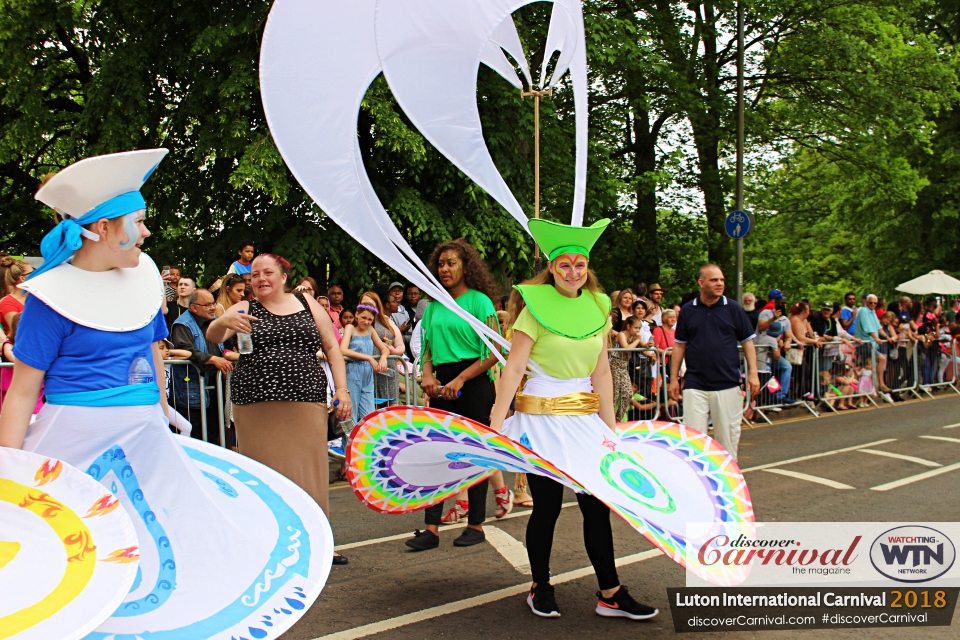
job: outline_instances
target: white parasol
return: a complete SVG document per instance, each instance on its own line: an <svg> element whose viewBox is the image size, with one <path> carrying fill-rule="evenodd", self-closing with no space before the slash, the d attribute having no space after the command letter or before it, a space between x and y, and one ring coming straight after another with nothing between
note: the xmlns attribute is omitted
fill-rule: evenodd
<svg viewBox="0 0 960 640"><path fill-rule="evenodd" d="M949 295L960 295L960 280L949 275L940 270L934 270L926 274L901 284L896 287L897 291L918 295L930 295L934 294Z"/></svg>

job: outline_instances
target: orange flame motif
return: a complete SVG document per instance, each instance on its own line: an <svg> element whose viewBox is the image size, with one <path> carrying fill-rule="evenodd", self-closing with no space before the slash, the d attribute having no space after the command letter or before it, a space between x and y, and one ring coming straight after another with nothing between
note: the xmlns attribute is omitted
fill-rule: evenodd
<svg viewBox="0 0 960 640"><path fill-rule="evenodd" d="M22 508L30 508L39 514L43 518L48 519L56 517L63 509L63 505L44 492L28 492L18 506ZM42 511L37 510L42 507Z"/></svg>
<svg viewBox="0 0 960 640"><path fill-rule="evenodd" d="M51 459L46 459L35 474L36 486L41 486L57 479L61 472L64 464L59 460L55 461Z"/></svg>
<svg viewBox="0 0 960 640"><path fill-rule="evenodd" d="M116 550L108 554L106 558L102 559L101 562L105 562L120 563L120 564L134 562L138 560L140 556L138 545L126 548Z"/></svg>
<svg viewBox="0 0 960 640"><path fill-rule="evenodd" d="M120 504L114 495L110 494L105 494L92 505L88 510L84 518L88 518L92 517L105 515L115 510Z"/></svg>
<svg viewBox="0 0 960 640"><path fill-rule="evenodd" d="M69 553L74 551L73 555L68 555L68 562L81 561L85 560L86 554L96 551L96 547L91 538L89 531L83 530L75 534L69 535L63 538L63 542Z"/></svg>

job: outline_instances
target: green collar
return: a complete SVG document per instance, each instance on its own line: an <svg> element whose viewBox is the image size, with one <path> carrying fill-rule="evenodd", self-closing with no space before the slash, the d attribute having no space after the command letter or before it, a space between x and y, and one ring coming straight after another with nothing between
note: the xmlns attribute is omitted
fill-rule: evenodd
<svg viewBox="0 0 960 640"><path fill-rule="evenodd" d="M542 284L540 285L517 285L513 287L520 292L527 306L535 318L545 327L558 335L577 340L591 337L604 328L607 323L611 304L608 297L601 294L597 295L585 290L576 298L568 298L557 292L553 285Z"/></svg>

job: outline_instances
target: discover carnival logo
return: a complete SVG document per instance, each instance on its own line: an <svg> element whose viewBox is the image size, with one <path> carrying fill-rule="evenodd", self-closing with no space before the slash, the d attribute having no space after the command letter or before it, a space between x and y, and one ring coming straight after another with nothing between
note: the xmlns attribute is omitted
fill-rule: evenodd
<svg viewBox="0 0 960 640"><path fill-rule="evenodd" d="M891 580L908 583L918 583L932 581L948 572L956 559L956 550L951 540L939 531L926 526L912 525L893 528L879 535L871 546L869 555L874 568L880 573Z"/></svg>

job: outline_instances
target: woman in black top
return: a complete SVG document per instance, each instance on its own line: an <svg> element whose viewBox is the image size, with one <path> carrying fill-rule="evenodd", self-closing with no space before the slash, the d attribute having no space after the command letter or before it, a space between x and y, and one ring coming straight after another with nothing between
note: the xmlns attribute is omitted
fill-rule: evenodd
<svg viewBox="0 0 960 640"><path fill-rule="evenodd" d="M240 452L272 468L297 483L327 512L328 502L326 377L316 354L322 349L331 365L336 390L337 418L350 417L351 405L346 383L345 365L331 318L312 297L286 292L285 285L290 269L289 263L281 257L262 253L252 263L252 285L257 299L236 304L223 316L213 321L207 331L207 340L222 342L240 333L250 333L253 343L253 353L241 355L231 377L231 398Z"/></svg>

